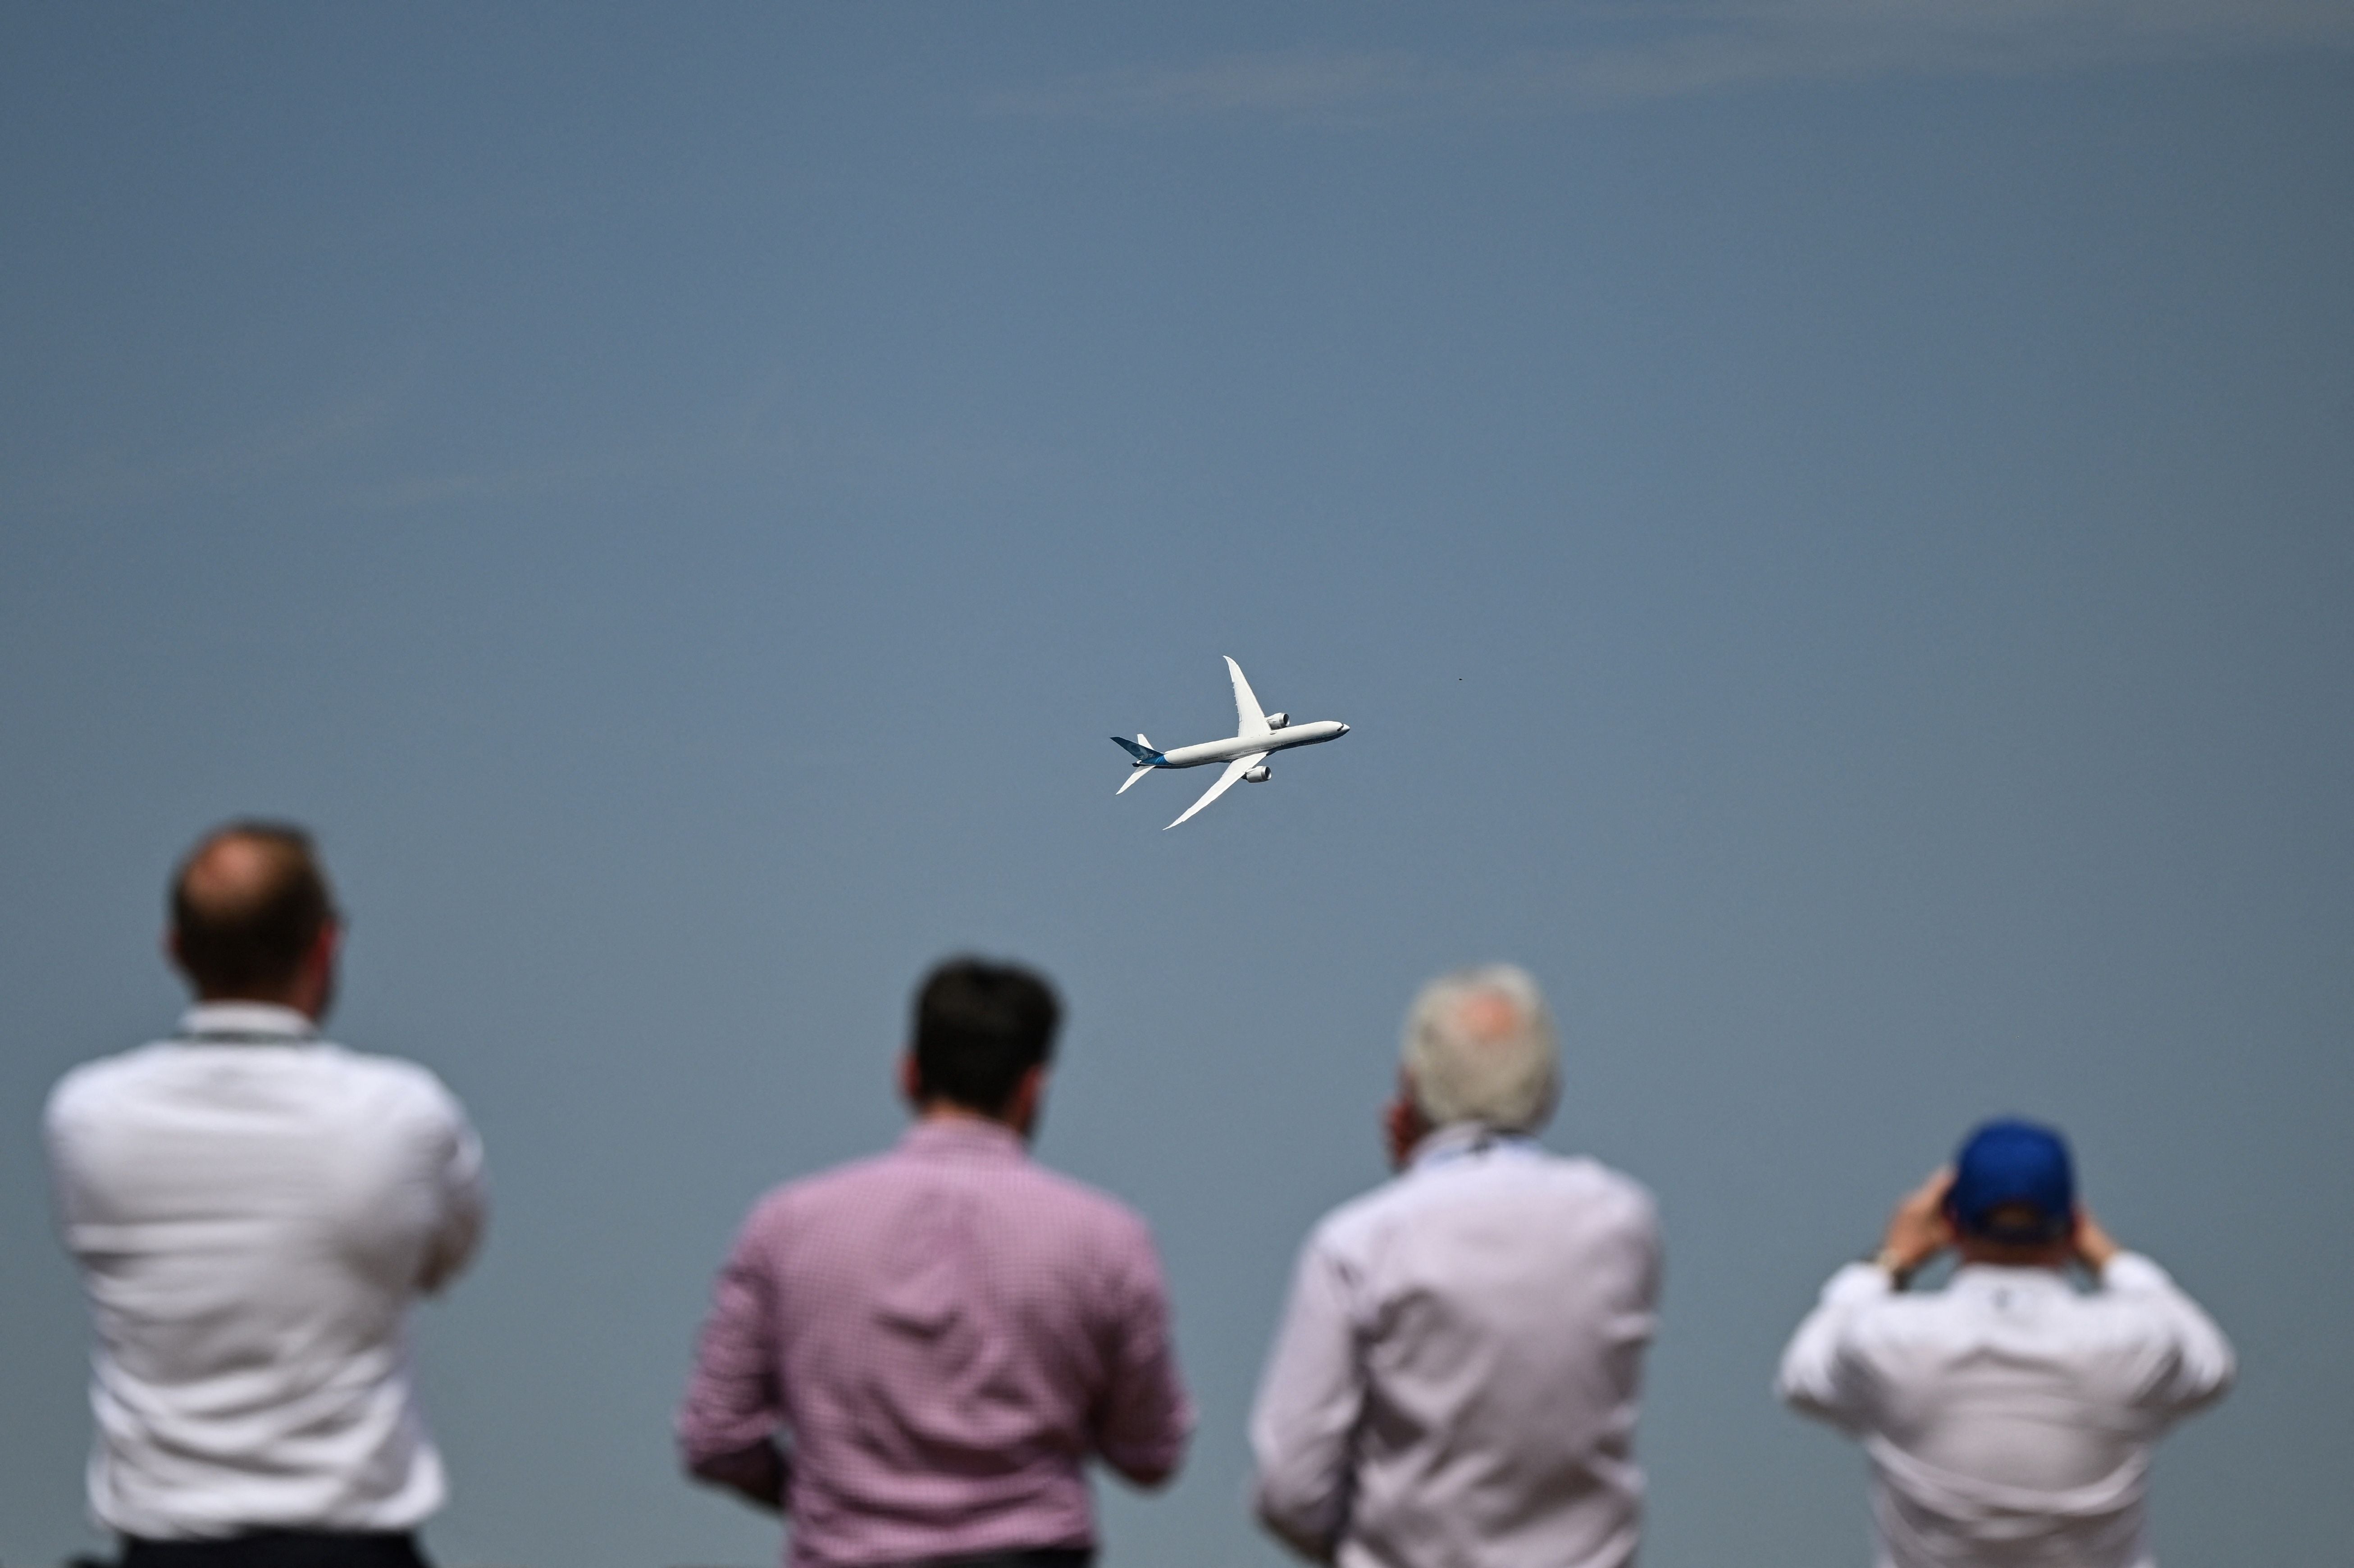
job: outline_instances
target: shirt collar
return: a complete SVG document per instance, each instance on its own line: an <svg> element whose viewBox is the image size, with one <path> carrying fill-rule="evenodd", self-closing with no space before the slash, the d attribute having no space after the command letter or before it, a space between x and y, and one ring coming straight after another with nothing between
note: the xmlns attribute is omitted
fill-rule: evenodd
<svg viewBox="0 0 2354 1568"><path fill-rule="evenodd" d="M1464 1158L1504 1149L1528 1150L1534 1147L1534 1140L1523 1133L1500 1131L1479 1122L1455 1123L1430 1132L1416 1146L1410 1157L1408 1169L1416 1172Z"/></svg>
<svg viewBox="0 0 2354 1568"><path fill-rule="evenodd" d="M2073 1294L2073 1287L2062 1270L2044 1266L1967 1263L1956 1268L1946 1288L1977 1294L1997 1290L2052 1290Z"/></svg>
<svg viewBox="0 0 2354 1568"><path fill-rule="evenodd" d="M907 1128L898 1144L902 1152L930 1157L947 1156L1017 1160L1026 1159L1026 1149L1019 1134L1002 1123L979 1118L944 1117L918 1120Z"/></svg>
<svg viewBox="0 0 2354 1568"><path fill-rule="evenodd" d="M292 1009L271 1003L245 1001L200 1002L183 1013L178 1038L185 1042L232 1044L290 1044L316 1040L319 1033L313 1020Z"/></svg>

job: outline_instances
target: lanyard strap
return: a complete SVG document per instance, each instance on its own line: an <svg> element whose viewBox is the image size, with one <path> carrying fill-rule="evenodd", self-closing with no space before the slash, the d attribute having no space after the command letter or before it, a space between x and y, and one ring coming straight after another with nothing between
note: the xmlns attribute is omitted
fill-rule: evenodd
<svg viewBox="0 0 2354 1568"><path fill-rule="evenodd" d="M1471 1141L1436 1150L1416 1164L1420 1168L1433 1168L1465 1158L1482 1156L1500 1150L1528 1150L1535 1147L1535 1139L1527 1135L1484 1128Z"/></svg>

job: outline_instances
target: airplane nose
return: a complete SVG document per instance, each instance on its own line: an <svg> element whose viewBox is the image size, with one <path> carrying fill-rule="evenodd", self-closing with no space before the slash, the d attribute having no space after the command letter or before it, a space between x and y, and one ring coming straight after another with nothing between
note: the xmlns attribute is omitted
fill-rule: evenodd
<svg viewBox="0 0 2354 1568"><path fill-rule="evenodd" d="M1340 726L1340 733L1344 734L1349 733L1351 726L1342 723Z"/></svg>

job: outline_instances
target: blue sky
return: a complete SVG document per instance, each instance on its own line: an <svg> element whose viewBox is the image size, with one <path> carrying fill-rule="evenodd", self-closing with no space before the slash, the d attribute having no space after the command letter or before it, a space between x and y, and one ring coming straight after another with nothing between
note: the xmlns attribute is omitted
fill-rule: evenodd
<svg viewBox="0 0 2354 1568"><path fill-rule="evenodd" d="M1072 1019L1040 1154L1141 1207L1165 1247L1203 1425L1184 1479L1153 1500L1103 1489L1114 1564L1273 1564L1244 1515L1242 1419L1295 1245L1319 1213L1382 1177L1374 1126L1403 1008L1427 973L1491 956L1529 965L1563 1017L1569 1088L1552 1143L1612 1160L1660 1195L1670 1262L1644 1428L1651 1567L1865 1562L1861 1459L1769 1401L1771 1362L1818 1285L1978 1116L2025 1110L2071 1128L2092 1203L2208 1301L2243 1351L2244 1384L2160 1462L2157 1546L2173 1562L2323 1562L2354 1529L2334 1457L2354 1447L2340 1231L2354 1009L2354 7L2063 3L710 8L11 7L0 28L0 982L13 1004L0 1080L0 1563L49 1562L82 1546L83 1324L33 1142L41 1095L65 1066L167 1029L177 998L154 950L166 866L207 822L260 810L313 824L356 920L339 1036L428 1062L467 1100L488 1141L499 1210L481 1268L419 1324L427 1396L456 1493L428 1539L449 1564L755 1564L774 1557L773 1527L674 1478L667 1425L712 1269L758 1192L894 1136L888 1074L916 977L949 950L1020 955L1057 977ZM1231 723L1219 655L1238 657L1268 705L1356 726L1167 835L1195 779L1121 780L1112 731L1195 740Z"/></svg>

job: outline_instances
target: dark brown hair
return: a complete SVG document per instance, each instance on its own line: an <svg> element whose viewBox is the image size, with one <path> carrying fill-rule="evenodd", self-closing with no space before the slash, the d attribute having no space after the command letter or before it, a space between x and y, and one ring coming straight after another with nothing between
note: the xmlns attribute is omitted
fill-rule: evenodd
<svg viewBox="0 0 2354 1568"><path fill-rule="evenodd" d="M177 959L202 996L217 997L280 987L294 978L323 929L338 916L309 833L288 823L238 820L208 832L181 863L171 884L170 914ZM259 874L229 878L204 877L200 868L218 847L232 841L251 846L260 857Z"/></svg>
<svg viewBox="0 0 2354 1568"><path fill-rule="evenodd" d="M941 963L928 977L916 998L914 1050L919 1098L942 1098L991 1116L1005 1109L1025 1072L1050 1060L1062 1010L1053 991L1044 980L1025 968L960 957Z"/></svg>

